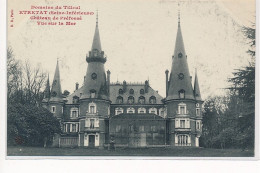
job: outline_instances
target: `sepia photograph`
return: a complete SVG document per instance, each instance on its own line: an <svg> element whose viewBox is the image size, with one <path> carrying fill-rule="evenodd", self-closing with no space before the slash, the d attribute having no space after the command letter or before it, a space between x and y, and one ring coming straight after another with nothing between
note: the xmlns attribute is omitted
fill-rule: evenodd
<svg viewBox="0 0 260 173"><path fill-rule="evenodd" d="M254 159L257 155L257 141L259 133L256 129L258 125L255 112L256 88L255 78L256 54L256 2L252 0L114 0L100 1L86 0L7 0L7 48L6 71L7 75L6 98L6 159L40 156L42 158L83 156L83 158L141 159L212 158L245 158Z"/></svg>

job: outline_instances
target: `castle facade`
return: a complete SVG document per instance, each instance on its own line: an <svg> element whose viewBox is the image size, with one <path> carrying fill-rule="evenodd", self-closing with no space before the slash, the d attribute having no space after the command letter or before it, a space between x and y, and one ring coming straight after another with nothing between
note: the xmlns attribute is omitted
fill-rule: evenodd
<svg viewBox="0 0 260 173"><path fill-rule="evenodd" d="M86 61L88 65L82 88L76 83L75 91L70 95L66 97L62 94L58 61L53 81L51 88L48 78L42 103L43 107L51 111L60 121L62 129L62 134L54 136L53 145L61 147L72 147L76 146L83 147L95 147L102 148L107 147L113 142L115 146L126 147L149 147L172 146L188 146L199 147L199 140L202 130L202 101L198 82L197 71L195 74L194 86L192 83L187 61L187 56L185 51L180 22L179 20L174 54L172 57L172 64L171 71L165 70L166 84L166 97L164 98L149 85L149 80L142 83L129 83L125 81L114 83L110 83L110 71L105 72L105 64L107 59L101 46L98 24L96 21L96 27L92 47L86 57Z"/></svg>

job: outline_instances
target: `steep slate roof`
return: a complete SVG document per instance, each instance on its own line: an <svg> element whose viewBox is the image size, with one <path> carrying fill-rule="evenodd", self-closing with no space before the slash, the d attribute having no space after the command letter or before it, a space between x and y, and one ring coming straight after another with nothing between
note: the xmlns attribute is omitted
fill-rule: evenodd
<svg viewBox="0 0 260 173"><path fill-rule="evenodd" d="M119 89L123 89L123 85L121 84L111 84L110 87L110 99L113 105L118 103L116 101L118 96L124 97L123 98L123 104L127 104L127 101L129 96L133 96L135 100L135 103L138 103L138 100L140 96L144 96L145 98L145 104L151 104L149 103L149 99L151 96L155 96L156 100L156 103L154 104L163 104L163 102L161 100L164 98L161 96L154 90L149 86L148 89L148 93L140 94L140 90L143 89L145 89L145 85L143 84L144 85L127 84L126 91L125 93L121 94L119 94ZM81 87L66 98L67 100L67 104L73 104L73 97L76 96L80 98L80 93L83 93L84 88L83 86ZM129 94L130 89L132 89L134 90L134 94Z"/></svg>
<svg viewBox="0 0 260 173"><path fill-rule="evenodd" d="M57 63L55 72L52 85L51 92L51 96L50 101L60 101L64 100L61 98L63 98L62 93L60 79L59 64L57 60ZM56 96L53 95L54 91L56 94Z"/></svg>
<svg viewBox="0 0 260 173"><path fill-rule="evenodd" d="M66 98L67 100L66 104L73 104L73 97L76 96L80 98L80 93L84 93L83 92L84 87L83 86L81 87L77 90L76 90Z"/></svg>
<svg viewBox="0 0 260 173"><path fill-rule="evenodd" d="M194 88L194 93L195 99L201 101L202 100L201 97L199 85L198 80L197 73L197 69L195 72Z"/></svg>
<svg viewBox="0 0 260 173"><path fill-rule="evenodd" d="M142 120L164 120L164 118L154 114L119 114L121 115L116 115L111 118L114 119L127 119Z"/></svg>
<svg viewBox="0 0 260 173"><path fill-rule="evenodd" d="M156 100L156 104L163 104L163 102L161 100L164 98L161 96L154 90L149 86L148 87L148 92L143 94L140 94L140 90L143 89L145 90L145 84L127 84L126 86L126 90L123 94L119 94L119 89L123 89L123 84L113 84L111 85L110 86L110 99L112 102L112 104L117 104L117 102L116 101L118 96L124 97L123 98L123 104L127 104L128 98L129 96L133 96L135 101L134 103L138 103L138 100L140 96L144 96L145 98L145 104L151 104L149 103L149 99L151 96L155 96ZM132 89L134 90L134 94L130 94L129 92L131 88Z"/></svg>
<svg viewBox="0 0 260 173"><path fill-rule="evenodd" d="M193 91L191 81L188 65L187 60L187 58L184 46L180 23L178 23L178 28L175 46L175 49L172 63L172 67L170 76L169 81L169 87L167 92L168 92L166 100L177 99L179 99L179 91L184 89L185 93L185 99L194 99ZM185 76L183 77L185 78L181 79L179 77L181 73ZM179 55L182 54L182 56Z"/></svg>
<svg viewBox="0 0 260 173"><path fill-rule="evenodd" d="M102 51L100 38L98 24L98 15L97 17L95 32L94 36L91 50L97 49L100 53Z"/></svg>

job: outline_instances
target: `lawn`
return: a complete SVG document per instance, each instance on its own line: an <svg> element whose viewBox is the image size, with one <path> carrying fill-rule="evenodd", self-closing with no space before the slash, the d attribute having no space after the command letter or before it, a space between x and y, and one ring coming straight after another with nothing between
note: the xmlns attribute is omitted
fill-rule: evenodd
<svg viewBox="0 0 260 173"><path fill-rule="evenodd" d="M135 149L131 148L118 148L114 151L103 149L98 149L76 148L52 148L30 147L8 147L7 152L7 156L146 156L177 157L254 157L254 150L247 150L243 151L240 149L219 149L197 148L178 147L172 148L139 148Z"/></svg>

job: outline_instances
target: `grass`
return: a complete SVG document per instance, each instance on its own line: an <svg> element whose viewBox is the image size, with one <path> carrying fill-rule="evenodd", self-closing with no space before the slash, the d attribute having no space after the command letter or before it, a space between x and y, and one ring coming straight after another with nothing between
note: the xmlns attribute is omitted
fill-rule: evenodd
<svg viewBox="0 0 260 173"><path fill-rule="evenodd" d="M74 148L52 148L30 147L7 147L7 155L10 156L150 156L173 157L254 157L254 150L247 150L243 151L240 149L219 149L197 148L180 147L168 148L139 148L135 149L131 148L118 148L114 151L102 149Z"/></svg>

